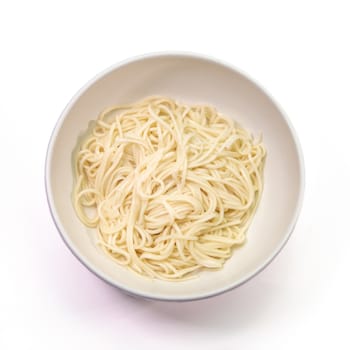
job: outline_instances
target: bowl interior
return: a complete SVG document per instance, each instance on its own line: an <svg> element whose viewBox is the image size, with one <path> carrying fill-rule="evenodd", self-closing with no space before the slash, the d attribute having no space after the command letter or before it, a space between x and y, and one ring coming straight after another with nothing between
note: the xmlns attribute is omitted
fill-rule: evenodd
<svg viewBox="0 0 350 350"><path fill-rule="evenodd" d="M196 299L216 294L236 286L251 277L266 265L278 252L286 241L294 225L299 206L303 183L300 153L289 125L282 113L270 98L256 85L234 69L208 59L187 55L153 55L131 61L111 69L94 79L77 94L65 110L54 131L48 151L46 181L49 202L54 219L63 238L75 254L88 268L107 281L132 293L155 298L175 300ZM222 270L215 272L204 272L197 278L184 282L166 282L143 278L111 261L94 244L95 236L94 231L86 228L79 221L74 211L71 201L73 179L72 172L72 152L76 145L78 137L85 132L90 121L96 119L99 112L105 108L115 104L126 104L154 94L168 96L187 103L200 103L211 104L227 116L233 118L256 134L261 132L267 149L267 155L263 196L252 224L248 232L246 244L235 251Z"/></svg>

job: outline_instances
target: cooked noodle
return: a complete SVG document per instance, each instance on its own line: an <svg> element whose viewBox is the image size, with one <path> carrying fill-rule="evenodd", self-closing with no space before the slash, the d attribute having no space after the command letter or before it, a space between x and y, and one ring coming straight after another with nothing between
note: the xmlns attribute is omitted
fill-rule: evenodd
<svg viewBox="0 0 350 350"><path fill-rule="evenodd" d="M188 278L201 269L218 269L231 257L234 247L244 243L247 231L262 193L262 180L265 152L262 142L254 140L252 136L235 122L218 113L213 107L200 105L190 106L162 97L151 97L134 104L109 108L99 116L92 131L81 144L75 160L76 181L73 194L74 206L81 221L88 227L97 228L98 242L106 253L119 264L125 265L140 274L165 280L179 280Z"/></svg>

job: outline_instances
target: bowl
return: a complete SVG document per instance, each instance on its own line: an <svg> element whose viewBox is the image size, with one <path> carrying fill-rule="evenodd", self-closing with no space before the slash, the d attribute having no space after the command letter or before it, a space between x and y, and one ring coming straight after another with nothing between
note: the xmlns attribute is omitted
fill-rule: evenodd
<svg viewBox="0 0 350 350"><path fill-rule="evenodd" d="M225 63L201 55L184 53L156 53L133 58L113 66L96 76L77 92L64 110L54 129L48 146L45 177L47 197L53 219L62 238L74 255L92 272L110 284L134 295L160 300L179 301L200 299L216 295L232 289L249 280L268 265L284 246L293 231L301 206L304 184L304 169L301 150L294 130L287 116L268 94L258 85L240 71ZM78 219L73 208L71 197L73 185L72 154L79 136L85 132L90 121L96 119L99 112L112 105L134 102L150 95L165 95L186 103L204 103L213 105L221 112L234 119L254 133L262 132L267 154L264 176L264 189L260 204L247 234L247 242L240 248L235 250L232 257L227 261L222 270L202 272L197 278L181 282L169 282L145 278L111 261L94 243L94 230L86 228Z"/></svg>

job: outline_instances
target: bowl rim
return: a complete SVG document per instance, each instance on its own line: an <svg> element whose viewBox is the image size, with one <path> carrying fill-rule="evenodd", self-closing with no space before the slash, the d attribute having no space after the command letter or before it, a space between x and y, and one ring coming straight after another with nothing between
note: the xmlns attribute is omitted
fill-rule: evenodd
<svg viewBox="0 0 350 350"><path fill-rule="evenodd" d="M250 280L264 270L278 255L289 240L294 229L301 211L305 189L305 166L303 154L300 142L295 129L286 113L279 104L263 86L247 74L230 63L205 54L187 51L157 51L138 55L125 59L106 68L86 82L73 96L63 110L55 124L48 143L45 160L45 188L47 200L51 216L58 232L65 244L72 253L90 272L110 285L119 289L128 294L135 296L153 300L164 301L192 301L205 299L219 295L237 288ZM76 103L83 93L87 90L96 82L113 71L132 63L152 58L160 58L165 57L191 58L217 64L239 74L250 82L265 95L266 95L278 110L288 127L295 145L299 166L299 171L300 183L296 206L291 220L282 241L277 245L266 259L254 270L242 278L227 285L226 287L193 296L173 295L165 295L140 291L119 283L110 278L100 269L94 266L88 259L81 255L69 237L61 222L55 207L53 198L51 180L51 174L52 156L55 143L60 129L73 105Z"/></svg>

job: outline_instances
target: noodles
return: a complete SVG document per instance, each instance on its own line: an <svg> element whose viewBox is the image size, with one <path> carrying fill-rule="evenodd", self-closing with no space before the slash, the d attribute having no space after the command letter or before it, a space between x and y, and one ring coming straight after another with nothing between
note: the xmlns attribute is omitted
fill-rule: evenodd
<svg viewBox="0 0 350 350"><path fill-rule="evenodd" d="M151 97L131 105L111 107L99 116L92 131L81 144L75 160L75 171L76 181L73 193L74 207L79 218L86 226L96 228L100 247L118 264L125 265L142 275L165 280L180 280L188 278L203 269L218 269L231 257L234 247L244 243L247 230L254 214L262 191L262 179L265 154L265 149L261 141L255 141L249 133L234 122L218 113L214 108L207 106L188 106L163 97Z"/></svg>

